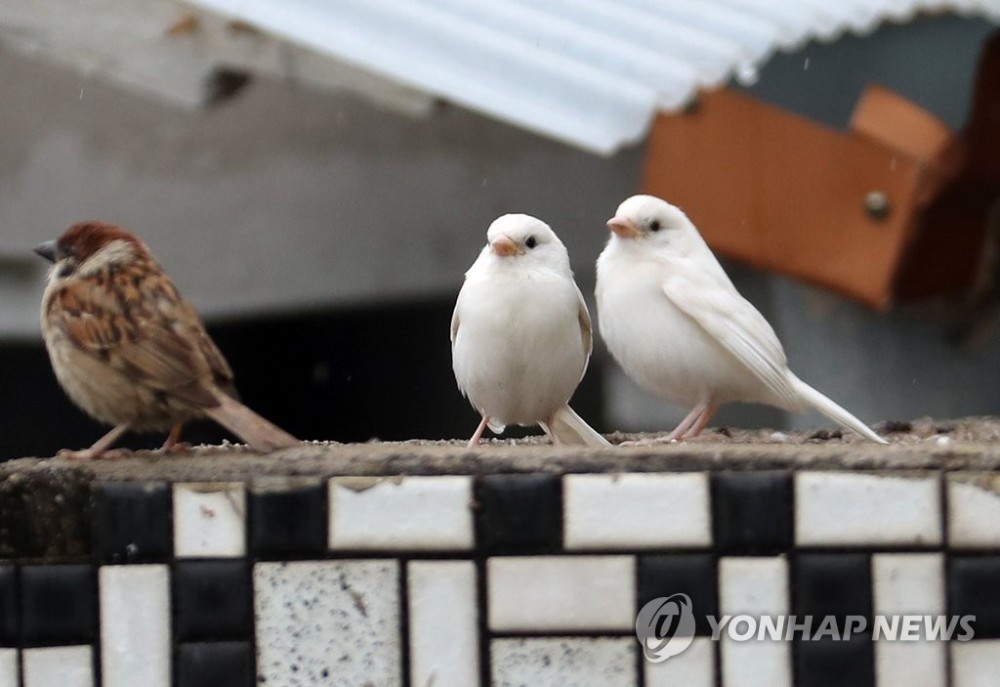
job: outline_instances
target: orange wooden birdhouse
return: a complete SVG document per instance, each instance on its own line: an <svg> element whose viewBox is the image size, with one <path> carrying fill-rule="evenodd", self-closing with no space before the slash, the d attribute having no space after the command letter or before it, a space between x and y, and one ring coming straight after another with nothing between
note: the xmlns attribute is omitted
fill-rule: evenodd
<svg viewBox="0 0 1000 687"><path fill-rule="evenodd" d="M986 42L980 61L969 122L958 134L925 109L878 85L869 85L856 106L847 132L838 131L730 89L705 93L686 113L660 114L650 135L643 181L644 190L685 208L718 253L838 291L878 309L924 297L968 294L981 286L993 263L991 223L997 224L1000 204L1000 32Z"/></svg>

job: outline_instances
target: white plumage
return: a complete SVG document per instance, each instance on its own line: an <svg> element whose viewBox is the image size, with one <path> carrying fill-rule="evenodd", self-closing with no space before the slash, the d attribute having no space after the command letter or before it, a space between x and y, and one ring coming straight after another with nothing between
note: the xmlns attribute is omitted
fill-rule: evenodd
<svg viewBox="0 0 1000 687"><path fill-rule="evenodd" d="M648 391L693 409L667 440L698 435L719 405L735 401L763 403L796 412L810 406L842 425L875 442L887 443L859 419L793 375L775 332L757 309L740 295L693 224L681 210L656 197L640 195L625 200L608 224L613 233L597 264L597 300L600 331L611 352L629 376Z"/></svg>
<svg viewBox="0 0 1000 687"><path fill-rule="evenodd" d="M525 214L509 214L496 219L487 232L488 243L467 273L456 304L451 327L453 368L459 388L483 418L469 445L476 446L486 426L498 434L508 425L540 425L556 444L608 445L607 441L585 423L567 404L587 368L592 345L591 325L588 311L573 277L565 247L546 223Z"/></svg>

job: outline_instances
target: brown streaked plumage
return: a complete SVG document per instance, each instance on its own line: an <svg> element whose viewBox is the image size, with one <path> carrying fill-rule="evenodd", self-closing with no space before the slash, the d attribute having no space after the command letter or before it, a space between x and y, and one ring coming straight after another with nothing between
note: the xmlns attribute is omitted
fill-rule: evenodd
<svg viewBox="0 0 1000 687"><path fill-rule="evenodd" d="M265 451L297 445L297 440L238 402L231 369L209 336L193 306L183 299L143 242L122 228L101 222L82 222L68 228L59 239L37 246L36 252L53 262L41 308L42 331L55 374L69 397L91 417L115 427L88 450L71 453L78 458L98 457L127 429L142 431L172 431L164 448L174 447L182 422L207 416L230 430L255 450Z"/></svg>

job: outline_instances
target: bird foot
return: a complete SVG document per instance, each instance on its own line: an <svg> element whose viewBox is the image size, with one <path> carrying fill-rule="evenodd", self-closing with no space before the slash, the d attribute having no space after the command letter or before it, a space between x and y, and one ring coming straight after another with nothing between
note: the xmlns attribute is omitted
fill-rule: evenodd
<svg viewBox="0 0 1000 687"><path fill-rule="evenodd" d="M171 444L162 446L161 451L167 455L173 455L187 453L191 451L192 447L190 443L186 442L178 442Z"/></svg>
<svg viewBox="0 0 1000 687"><path fill-rule="evenodd" d="M102 459L111 460L115 460L123 458L127 452L125 449L102 450L84 449L78 450L62 449L57 454L57 458L73 461L86 461Z"/></svg>

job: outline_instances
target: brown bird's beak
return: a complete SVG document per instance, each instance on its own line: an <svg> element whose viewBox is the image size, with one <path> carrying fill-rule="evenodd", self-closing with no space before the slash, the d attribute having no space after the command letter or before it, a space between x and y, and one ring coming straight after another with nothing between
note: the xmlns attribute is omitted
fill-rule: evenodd
<svg viewBox="0 0 1000 687"><path fill-rule="evenodd" d="M491 248L495 254L501 257L507 257L523 253L511 239L505 235L501 235L491 243Z"/></svg>
<svg viewBox="0 0 1000 687"><path fill-rule="evenodd" d="M607 221L607 225L609 229L618 236L624 239L638 238L642 234L629 219L616 216Z"/></svg>
<svg viewBox="0 0 1000 687"><path fill-rule="evenodd" d="M33 252L51 262L56 262L57 256L57 243L53 239L40 244L33 249Z"/></svg>

